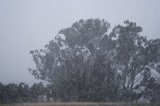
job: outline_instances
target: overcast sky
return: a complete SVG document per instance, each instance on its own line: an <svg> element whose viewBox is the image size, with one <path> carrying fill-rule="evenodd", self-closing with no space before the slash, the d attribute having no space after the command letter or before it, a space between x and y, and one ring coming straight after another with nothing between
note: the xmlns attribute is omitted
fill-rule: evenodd
<svg viewBox="0 0 160 106"><path fill-rule="evenodd" d="M47 44L50 40L54 38L54 37L60 29L70 26L74 22L80 19L97 18L104 19L110 23L112 27L117 24L122 24L124 20L128 19L131 21L137 22L137 24L143 27L143 35L146 35L149 39L154 38L160 38L160 0L0 0L0 82L7 83L15 82L13 83L25 82L31 84L37 82L32 75L30 75L27 69L29 67L34 67L34 62L33 64L32 58L29 52L31 50L44 48L45 44Z"/></svg>

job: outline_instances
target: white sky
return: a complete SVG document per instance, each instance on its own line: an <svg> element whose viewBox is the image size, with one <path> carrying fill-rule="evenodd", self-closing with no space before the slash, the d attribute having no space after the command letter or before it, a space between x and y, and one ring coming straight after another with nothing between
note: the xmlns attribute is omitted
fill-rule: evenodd
<svg viewBox="0 0 160 106"><path fill-rule="evenodd" d="M15 83L24 82L31 84L35 82L34 77L30 75L27 69L29 67L34 67L34 63L33 63L31 55L29 53L30 50L44 48L44 45L48 43L60 29L70 26L74 22L80 19L97 18L104 19L110 23L112 27L115 25L124 23L122 22L127 19L131 21L137 22L137 24L143 27L143 35L146 35L149 39L154 38L160 38L160 0L0 0L0 82L6 83L15 82Z"/></svg>

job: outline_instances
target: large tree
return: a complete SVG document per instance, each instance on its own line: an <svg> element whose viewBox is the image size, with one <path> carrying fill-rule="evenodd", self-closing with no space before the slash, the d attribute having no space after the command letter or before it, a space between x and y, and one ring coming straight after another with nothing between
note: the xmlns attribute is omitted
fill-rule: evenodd
<svg viewBox="0 0 160 106"><path fill-rule="evenodd" d="M32 74L37 78L50 82L53 86L57 96L64 101L108 101L119 101L117 100L131 101L133 100L134 88L139 88L136 86L144 85L143 83L149 80L150 76L151 66L155 66L152 64L159 64L159 60L155 58L159 57L159 41L153 40L149 41L144 37L139 34L143 29L135 23L127 21L125 21L125 25L118 25L114 27L112 31L108 34L108 29L110 28L110 24L104 20L96 19L89 19L87 20L81 20L77 22L73 23L71 27L60 30L58 34L56 35L54 40L50 41L45 47L44 49L31 51L36 67L35 69L29 69ZM151 51L156 52L156 56L153 56ZM143 79L137 78L142 74Z"/></svg>

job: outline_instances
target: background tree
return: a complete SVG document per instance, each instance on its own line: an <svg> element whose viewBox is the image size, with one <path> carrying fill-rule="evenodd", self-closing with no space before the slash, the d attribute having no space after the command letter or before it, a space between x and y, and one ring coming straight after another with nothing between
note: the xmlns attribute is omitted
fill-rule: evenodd
<svg viewBox="0 0 160 106"><path fill-rule="evenodd" d="M44 91L44 87L42 83L42 82L38 83L35 83L31 86L30 90L31 96L31 101L34 102L42 102L43 101Z"/></svg>
<svg viewBox="0 0 160 106"><path fill-rule="evenodd" d="M28 102L30 99L30 89L28 84L22 82L22 84L21 82L18 86L19 96L20 94L19 102Z"/></svg>
<svg viewBox="0 0 160 106"><path fill-rule="evenodd" d="M4 86L1 82L0 85L0 104L3 103L5 103L4 98Z"/></svg>
<svg viewBox="0 0 160 106"><path fill-rule="evenodd" d="M11 83L5 86L4 95L3 94L4 98L5 103L13 103L18 102L19 94L17 85L13 83Z"/></svg>
<svg viewBox="0 0 160 106"><path fill-rule="evenodd" d="M50 90L47 88L49 87L44 87L44 86L42 82L38 83L34 83L31 87L27 86L29 85L23 82L20 83L18 85L14 83L10 83L5 85L5 84L0 83L0 104L4 104L17 103L35 102L43 102L45 100L44 97L44 96L48 94L47 93L43 91L46 89Z"/></svg>

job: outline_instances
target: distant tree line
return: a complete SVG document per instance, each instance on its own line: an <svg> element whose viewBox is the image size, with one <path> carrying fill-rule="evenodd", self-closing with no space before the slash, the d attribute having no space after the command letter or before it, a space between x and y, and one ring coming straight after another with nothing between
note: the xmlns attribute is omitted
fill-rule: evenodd
<svg viewBox="0 0 160 106"><path fill-rule="evenodd" d="M12 103L17 103L32 102L42 102L46 99L43 97L47 97L48 96L48 92L47 89L49 89L42 84L44 83L39 82L41 83L34 83L30 88L29 85L25 83L15 84L16 83L4 84L0 83L0 102L1 104ZM47 102L47 99L46 100Z"/></svg>

